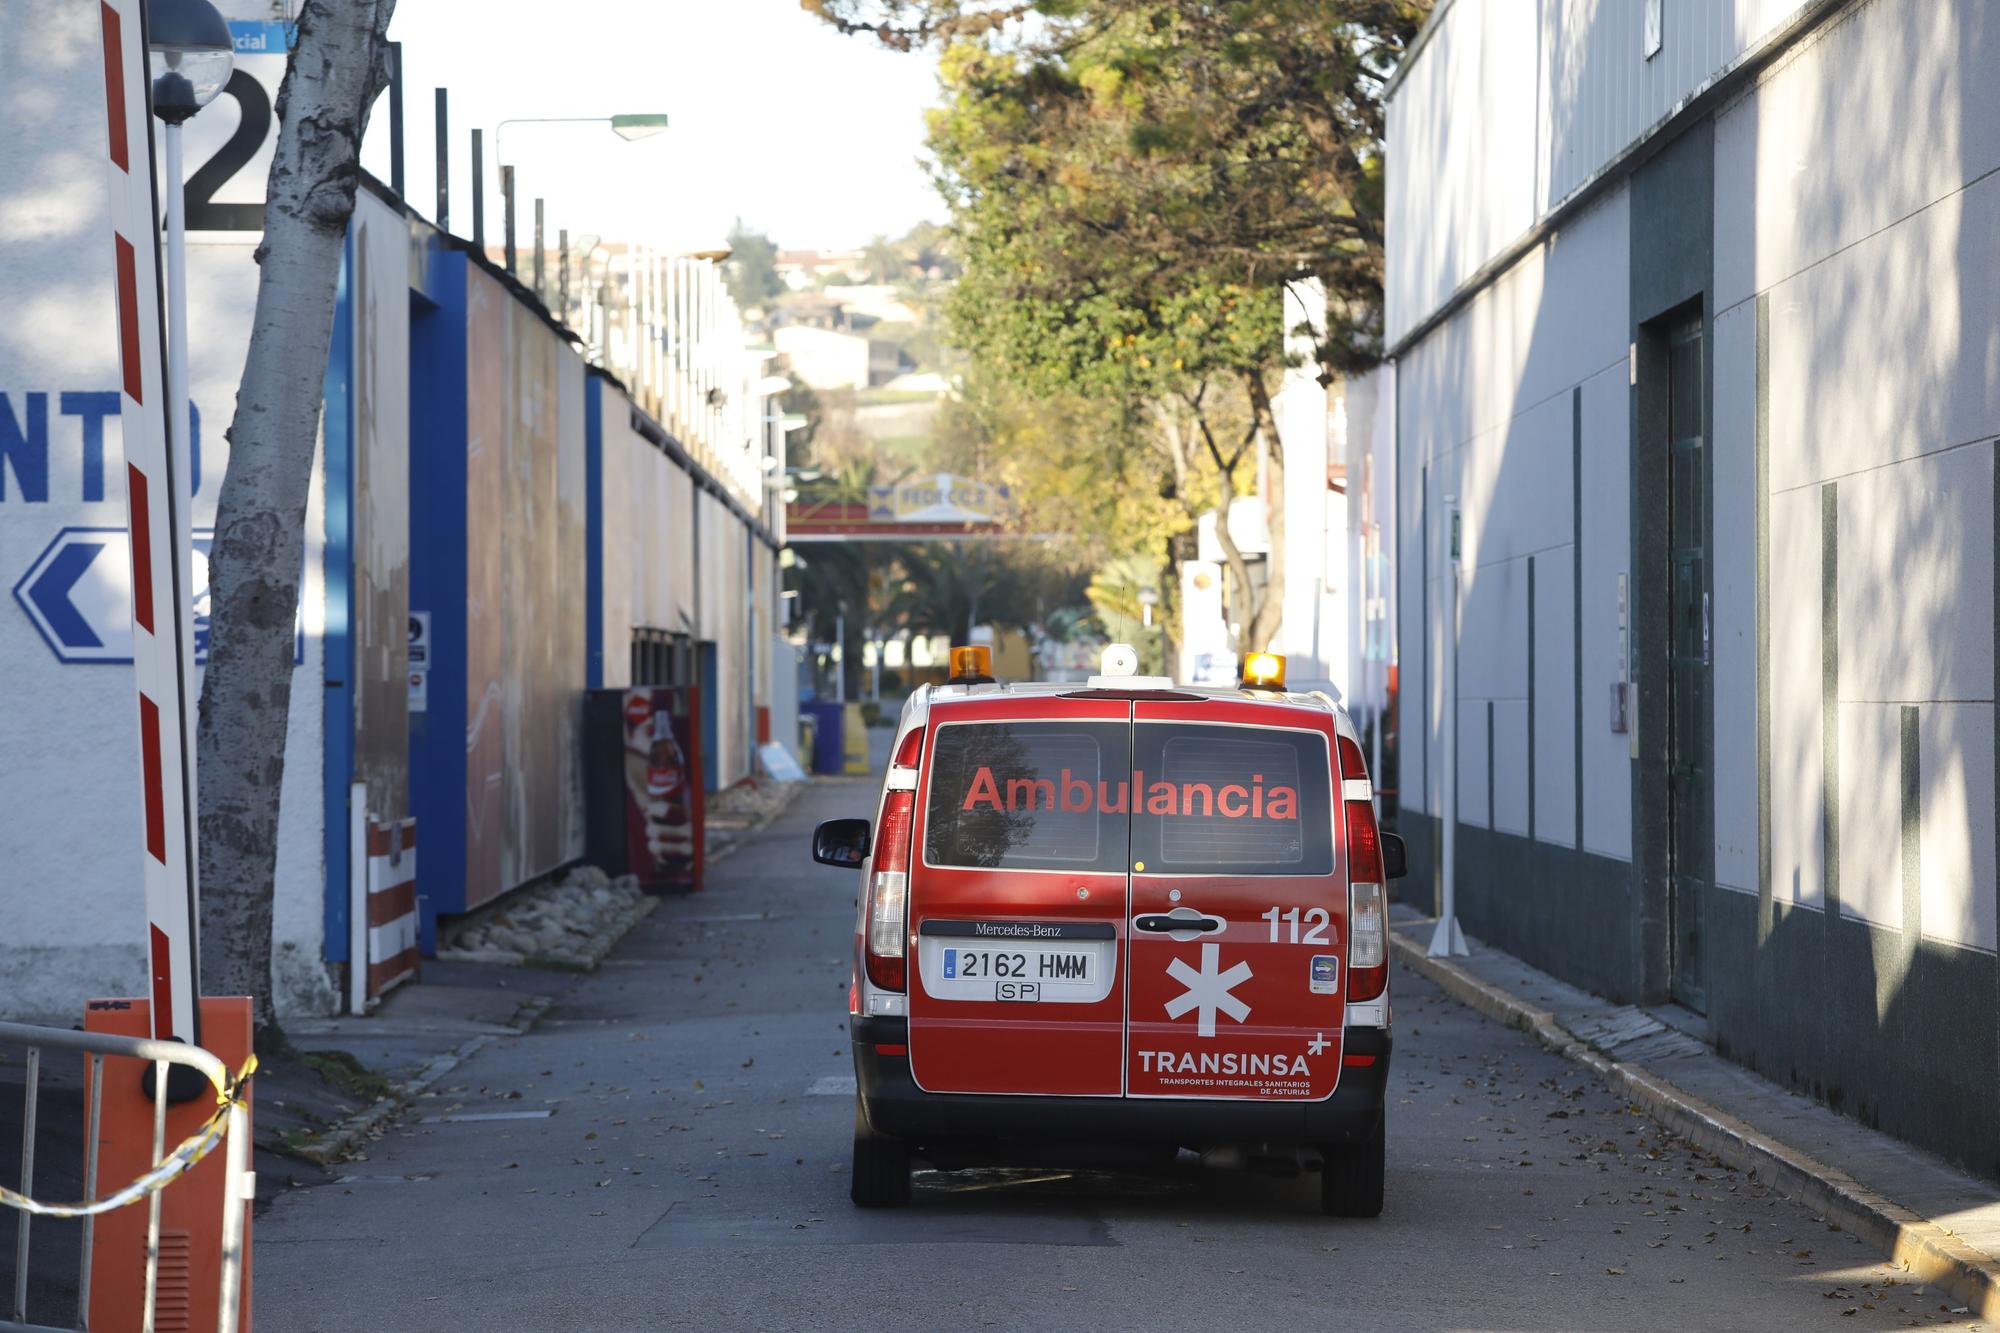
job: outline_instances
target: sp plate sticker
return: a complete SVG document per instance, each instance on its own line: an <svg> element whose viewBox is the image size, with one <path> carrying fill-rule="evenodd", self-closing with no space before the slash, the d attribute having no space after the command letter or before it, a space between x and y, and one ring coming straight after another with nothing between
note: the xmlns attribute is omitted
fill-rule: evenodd
<svg viewBox="0 0 2000 1333"><path fill-rule="evenodd" d="M1316 954L1310 958L1309 989L1312 994L1337 994L1339 990L1339 958L1335 955Z"/></svg>

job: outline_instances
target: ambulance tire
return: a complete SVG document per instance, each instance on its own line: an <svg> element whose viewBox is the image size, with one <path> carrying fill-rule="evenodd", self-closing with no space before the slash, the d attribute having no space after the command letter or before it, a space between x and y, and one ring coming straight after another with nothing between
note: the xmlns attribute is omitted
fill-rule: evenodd
<svg viewBox="0 0 2000 1333"><path fill-rule="evenodd" d="M1385 1144L1383 1121L1379 1118L1373 1131L1360 1141L1326 1146L1321 1176L1321 1209L1329 1217L1372 1218L1380 1215L1384 1202Z"/></svg>
<svg viewBox="0 0 2000 1333"><path fill-rule="evenodd" d="M850 1198L857 1207L878 1208L907 1206L911 1200L910 1155L905 1141L876 1132L868 1123L861 1102L857 1099L855 1111L855 1126L850 1179Z"/></svg>

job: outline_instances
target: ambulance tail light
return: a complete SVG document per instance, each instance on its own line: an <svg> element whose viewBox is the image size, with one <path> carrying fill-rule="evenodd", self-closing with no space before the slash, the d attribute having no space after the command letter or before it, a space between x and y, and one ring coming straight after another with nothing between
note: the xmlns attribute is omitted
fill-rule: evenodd
<svg viewBox="0 0 2000 1333"><path fill-rule="evenodd" d="M1385 870L1381 839L1365 765L1357 744L1343 735L1337 743L1344 789L1350 798L1344 801L1347 863L1350 883L1348 1002L1374 1000L1386 990L1388 975L1387 963Z"/></svg>
<svg viewBox="0 0 2000 1333"><path fill-rule="evenodd" d="M1385 894L1382 884L1354 883L1350 890L1350 932L1348 1002L1357 1002L1377 999L1387 987Z"/></svg>
<svg viewBox="0 0 2000 1333"><path fill-rule="evenodd" d="M908 878L915 792L908 790L891 790L886 796L874 852L865 953L866 972L872 984L882 990L901 992L906 989L906 916Z"/></svg>

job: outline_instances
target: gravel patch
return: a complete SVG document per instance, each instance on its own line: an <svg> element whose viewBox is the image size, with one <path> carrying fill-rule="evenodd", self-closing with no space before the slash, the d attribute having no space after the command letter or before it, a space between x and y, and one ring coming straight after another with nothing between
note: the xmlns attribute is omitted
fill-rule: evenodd
<svg viewBox="0 0 2000 1333"><path fill-rule="evenodd" d="M586 866L569 870L558 880L514 893L497 909L461 926L438 957L461 961L533 964L591 970L624 934L658 904L657 898L642 891L633 875L611 880L600 868Z"/></svg>

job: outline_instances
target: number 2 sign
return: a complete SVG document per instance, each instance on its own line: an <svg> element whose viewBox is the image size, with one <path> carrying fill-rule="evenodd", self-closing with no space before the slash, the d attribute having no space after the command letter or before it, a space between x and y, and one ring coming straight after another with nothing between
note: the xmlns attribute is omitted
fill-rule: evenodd
<svg viewBox="0 0 2000 1333"><path fill-rule="evenodd" d="M275 147L277 124L273 107L288 61L292 24L232 20L229 25L235 46L235 68L220 97L186 123L184 149L190 170L185 183L188 232L197 239L204 232L235 239L262 231L266 182Z"/></svg>

